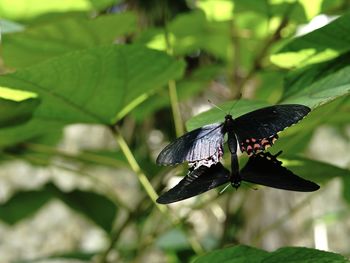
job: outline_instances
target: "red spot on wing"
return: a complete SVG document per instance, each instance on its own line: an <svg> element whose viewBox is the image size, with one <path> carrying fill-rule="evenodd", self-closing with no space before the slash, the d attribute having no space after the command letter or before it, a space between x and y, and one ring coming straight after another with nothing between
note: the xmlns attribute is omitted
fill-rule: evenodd
<svg viewBox="0 0 350 263"><path fill-rule="evenodd" d="M249 138L244 141L240 143L240 148L242 152L246 151L248 155L255 154L256 154L267 149L268 147L272 146L274 142L278 139L278 135L277 134L272 136L271 137L259 139L255 138Z"/></svg>

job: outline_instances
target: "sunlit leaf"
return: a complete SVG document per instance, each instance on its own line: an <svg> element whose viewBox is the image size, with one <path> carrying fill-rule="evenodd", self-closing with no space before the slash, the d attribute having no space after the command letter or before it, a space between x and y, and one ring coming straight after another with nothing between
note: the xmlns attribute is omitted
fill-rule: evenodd
<svg viewBox="0 0 350 263"><path fill-rule="evenodd" d="M80 11L89 11L102 9L111 5L117 2L116 0L105 0L101 1L91 0L76 0L72 1L66 0L52 0L48 1L26 0L0 0L0 17L15 20L26 20L41 15L51 12L57 12Z"/></svg>
<svg viewBox="0 0 350 263"><path fill-rule="evenodd" d="M349 18L350 20L350 14L346 14L327 25L310 33L292 40L276 53L271 56L271 61L275 64L281 67L285 67L289 68L298 66L299 67L328 60L336 57L350 50L350 38L344 37L347 36L350 29Z"/></svg>
<svg viewBox="0 0 350 263"><path fill-rule="evenodd" d="M305 0L299 0L299 3L304 7L305 13L306 15L309 20L313 18L315 16L320 13L322 8L323 0L315 0L311 1Z"/></svg>
<svg viewBox="0 0 350 263"><path fill-rule="evenodd" d="M230 48L230 30L228 21L207 21L204 13L199 11L193 12L179 15L169 23L168 28L169 41L175 55L184 55L203 50L224 60L231 59ZM142 33L137 39L137 43L144 44L149 47L159 50L166 50L167 47L163 29L158 29L152 28Z"/></svg>
<svg viewBox="0 0 350 263"><path fill-rule="evenodd" d="M306 69L301 69L291 73L288 77L285 86L285 90L281 102L286 103L300 103L308 106L314 108L333 100L339 97L344 96L350 93L350 67L348 62L350 57L350 53L347 53L331 61L310 66Z"/></svg>
<svg viewBox="0 0 350 263"><path fill-rule="evenodd" d="M50 23L45 23L28 27L25 31L3 35L2 52L4 61L7 66L18 67L25 67L62 54L73 51L106 44L111 44L119 37L132 32L136 30L136 17L131 13L120 13L122 14L100 16L94 19L89 19L82 16L74 16L63 19L55 20Z"/></svg>
<svg viewBox="0 0 350 263"><path fill-rule="evenodd" d="M11 74L0 76L0 85L12 88L36 92L41 97L41 103L34 114L37 118L64 123L100 123L110 125L124 116L145 99L148 93L162 87L170 79L175 79L181 76L184 64L160 52L153 51L139 46L130 46L118 45L114 46L96 48L68 54Z"/></svg>
<svg viewBox="0 0 350 263"><path fill-rule="evenodd" d="M223 21L232 19L234 6L234 2L229 0L201 0L203 1L198 1L198 7L202 9L205 12L208 19L209 20L219 21Z"/></svg>

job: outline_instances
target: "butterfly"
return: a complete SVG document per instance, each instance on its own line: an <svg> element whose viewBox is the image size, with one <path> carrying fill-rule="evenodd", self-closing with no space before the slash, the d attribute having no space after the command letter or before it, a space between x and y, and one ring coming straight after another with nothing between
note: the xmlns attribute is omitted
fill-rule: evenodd
<svg viewBox="0 0 350 263"><path fill-rule="evenodd" d="M224 184L231 183L231 185L237 189L240 185L241 181L268 186L275 188L294 191L309 192L318 190L319 186L313 182L304 179L296 175L286 168L282 166L282 162L277 159L277 156L281 154L281 151L275 155L273 155L268 152L262 152L251 156L247 163L241 171L238 171L238 164L236 155L231 155L231 164L233 170L231 172L227 169L219 162L209 167L203 165L195 169L191 166L189 171L185 177L174 187L160 196L157 200L158 203L163 204L171 203L183 200L203 193Z"/></svg>
<svg viewBox="0 0 350 263"><path fill-rule="evenodd" d="M236 154L237 150L237 141L240 148L241 152L245 152L250 156L265 150L267 147L272 146L275 141L278 137L277 133L296 123L309 113L311 109L307 106L296 104L286 104L284 105L278 105L262 108L243 115L235 119L230 114L226 114L224 122L207 125L189 132L178 138L163 149L158 156L156 162L159 165L174 165L187 161L195 169L204 166L209 167L219 162L223 155L224 151L223 147L225 134L227 134L227 141L229 150L232 154Z"/></svg>

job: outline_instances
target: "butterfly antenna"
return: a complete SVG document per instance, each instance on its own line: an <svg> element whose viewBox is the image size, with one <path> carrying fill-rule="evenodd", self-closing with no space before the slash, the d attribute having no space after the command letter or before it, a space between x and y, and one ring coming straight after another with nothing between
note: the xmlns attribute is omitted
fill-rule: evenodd
<svg viewBox="0 0 350 263"><path fill-rule="evenodd" d="M240 93L236 101L234 102L229 111L229 114L231 114L232 109L233 111L234 106L236 106L236 105L240 100L242 96L242 93Z"/></svg>
<svg viewBox="0 0 350 263"><path fill-rule="evenodd" d="M224 110L215 104L209 99L208 100L208 101L211 105L220 110L226 114Z"/></svg>
<svg viewBox="0 0 350 263"><path fill-rule="evenodd" d="M230 185L230 183L226 185L219 193L220 196Z"/></svg>

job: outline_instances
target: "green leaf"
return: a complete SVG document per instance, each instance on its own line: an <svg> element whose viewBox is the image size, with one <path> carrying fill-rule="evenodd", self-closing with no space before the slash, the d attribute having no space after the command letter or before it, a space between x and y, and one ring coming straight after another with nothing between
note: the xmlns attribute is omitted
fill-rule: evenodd
<svg viewBox="0 0 350 263"><path fill-rule="evenodd" d="M92 262L93 257L102 252L94 252L96 253L91 252L73 251L71 252L63 253L51 255L51 256L36 258L32 259L22 260L16 261L16 263L28 263L49 262L53 260L57 262L60 260L59 262L63 263L66 262L72 262L72 260L78 260L74 262Z"/></svg>
<svg viewBox="0 0 350 263"><path fill-rule="evenodd" d="M132 33L136 30L136 18L134 14L130 13L122 13L115 15L108 15L100 16L94 19L89 19L80 15L52 21L51 23L45 23L28 27L25 31L8 34L3 34L2 53L5 64L12 67L26 67L48 59L52 57L58 56L68 52L106 44L111 44L115 41L117 37Z"/></svg>
<svg viewBox="0 0 350 263"><path fill-rule="evenodd" d="M205 255L198 257L193 263L212 263L216 262L225 263L248 263L246 262L253 263L261 263L264 258L268 255L268 252L255 248L243 245L240 245L232 247L223 249L210 252Z"/></svg>
<svg viewBox="0 0 350 263"><path fill-rule="evenodd" d="M0 127L17 125L27 121L31 118L34 111L38 106L41 100L37 99L31 98L18 102L10 100L0 98Z"/></svg>
<svg viewBox="0 0 350 263"><path fill-rule="evenodd" d="M332 179L336 177L345 178L350 178L350 171L346 169L335 166L328 163L323 162L309 159L304 157L301 157L290 155L286 152L280 158L283 163L283 165L295 173L303 178L319 183L325 183Z"/></svg>
<svg viewBox="0 0 350 263"><path fill-rule="evenodd" d="M288 153L295 153L293 154L302 153L307 148L315 130L316 130L318 126L326 124L339 125L344 125L348 123L348 113L350 109L350 97L349 96L345 97L340 97L331 102L321 106L315 109L304 118L298 125L294 125L283 132L283 135L287 135L279 138L274 145L274 149L280 149Z"/></svg>
<svg viewBox="0 0 350 263"><path fill-rule="evenodd" d="M266 102L249 100L242 100L236 101L230 101L218 106L224 110L223 112L215 108L213 108L200 114L199 114L187 121L186 126L189 131L203 126L209 124L217 122L223 122L226 114L230 111L234 118L236 118L244 114L257 109L267 106L270 106Z"/></svg>
<svg viewBox="0 0 350 263"><path fill-rule="evenodd" d="M350 261L341 255L334 253L309 248L299 247L287 247L281 248L273 252L268 252L255 248L242 245L231 247L211 252L205 255L198 257L193 263L211 263L215 262L230 263L247 263L245 262L254 263L282 263L280 262L291 263L326 263L330 262L339 263L346 263Z"/></svg>
<svg viewBox="0 0 350 263"><path fill-rule="evenodd" d="M350 37L348 37L348 33L350 30L350 25L349 21L350 17L350 13L342 16L329 24L306 35L293 39L279 51L271 56L271 61L275 64L281 67L285 67L289 68L298 66L299 67L332 59L350 50Z"/></svg>
<svg viewBox="0 0 350 263"><path fill-rule="evenodd" d="M47 189L42 190L24 191L15 193L11 198L4 203L0 205L0 219L5 222L9 224L14 224L23 219L28 217L32 215L43 206L46 202L52 198L53 194L51 191L47 191Z"/></svg>
<svg viewBox="0 0 350 263"><path fill-rule="evenodd" d="M168 26L169 39L175 55L179 56L194 53L192 52L197 52L202 49L207 52L223 60L231 59L230 34L229 22L225 21L207 21L204 13L200 11L195 11L176 16L175 19L170 22ZM137 43L144 44L151 48L159 50L166 50L166 41L163 29L156 28L152 28L142 33L136 40Z"/></svg>
<svg viewBox="0 0 350 263"><path fill-rule="evenodd" d="M308 263L330 263L328 262L337 263L347 263L350 261L341 255L335 253L318 250L310 248L300 247L285 247L277 250L271 253L265 258L263 262L270 263L278 263L282 262L289 263L299 263L297 262L303 263L307 262Z"/></svg>
<svg viewBox="0 0 350 263"><path fill-rule="evenodd" d="M350 53L347 53L331 61L310 66L306 69L302 69L292 72L288 77L285 85L286 89L281 100L282 103L298 103L306 105L312 108L314 108L333 100L339 97L344 96L350 93L350 67L348 62L350 57Z"/></svg>
<svg viewBox="0 0 350 263"><path fill-rule="evenodd" d="M22 124L10 127L5 127L0 130L0 149L18 144L23 142L35 140L36 141L40 141L43 137L47 138L44 140L48 140L52 134L54 138L57 138L57 134L63 127L62 123L55 121L48 120L36 118L32 118L32 119Z"/></svg>
<svg viewBox="0 0 350 263"><path fill-rule="evenodd" d="M103 229L108 233L112 230L113 225L114 221L117 211L117 209L113 202L104 196L96 193L78 190L74 190L74 191L66 193L60 194L59 197L63 202L74 210L82 214L91 220Z"/></svg>
<svg viewBox="0 0 350 263"><path fill-rule="evenodd" d="M113 202L104 196L93 192L77 190L72 191L67 193L63 192L54 185L50 183L38 190L32 191L22 191L15 194L6 202L0 205L0 219L10 224L14 224L23 219L32 215L44 205L45 203L54 198L58 198L74 210L82 214L94 222L108 233L110 232L117 212L117 209Z"/></svg>
<svg viewBox="0 0 350 263"><path fill-rule="evenodd" d="M2 0L0 3L0 17L6 18L11 20L27 20L48 13L54 13L74 11L85 11L100 10L112 5L118 1L114 0L80 0L70 1L52 0L48 1L26 0Z"/></svg>
<svg viewBox="0 0 350 263"><path fill-rule="evenodd" d="M16 73L0 76L0 85L12 88L36 92L42 101L33 115L37 118L64 123L98 123L110 125L123 117L141 102L147 98L148 94L163 86L170 79L177 79L183 74L184 63L176 60L163 53L138 46L115 45L117 46L101 47L72 53L47 61L26 69L18 70Z"/></svg>

